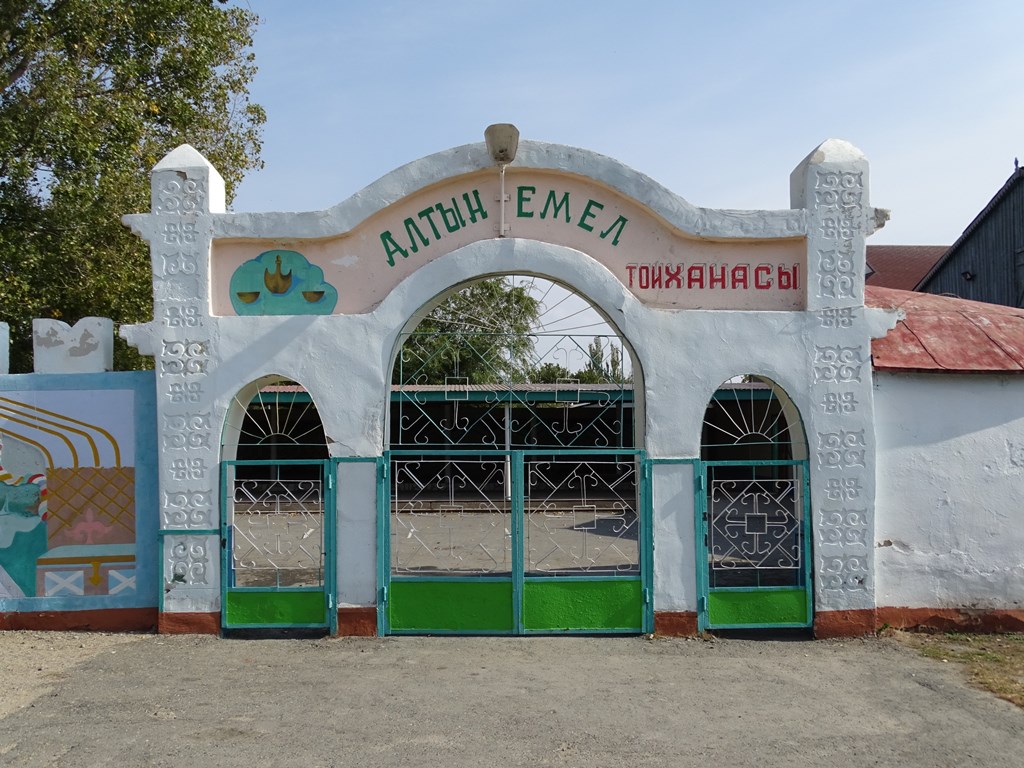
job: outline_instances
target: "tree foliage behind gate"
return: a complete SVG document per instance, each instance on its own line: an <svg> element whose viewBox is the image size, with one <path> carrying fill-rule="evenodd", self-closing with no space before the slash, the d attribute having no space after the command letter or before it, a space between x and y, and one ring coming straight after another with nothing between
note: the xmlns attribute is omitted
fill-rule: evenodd
<svg viewBox="0 0 1024 768"><path fill-rule="evenodd" d="M72 323L87 315L110 316L117 323L146 321L151 313L151 269L146 246L120 225L120 215L149 209L149 171L162 156L181 143L191 143L224 175L229 200L246 171L260 167L261 128L266 116L260 106L249 102L248 87L256 71L251 46L256 17L250 11L204 0L5 0L0 9L0 318L11 324L11 371L31 371L31 318L53 317ZM143 361L118 340L114 358L116 367L137 367Z"/></svg>

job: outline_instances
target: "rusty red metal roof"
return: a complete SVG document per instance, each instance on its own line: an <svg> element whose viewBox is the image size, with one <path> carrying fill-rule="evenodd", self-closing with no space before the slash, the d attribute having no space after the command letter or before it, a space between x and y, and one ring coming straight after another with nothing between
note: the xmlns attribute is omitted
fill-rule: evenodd
<svg viewBox="0 0 1024 768"><path fill-rule="evenodd" d="M914 290L920 282L929 272L948 250L948 246L920 245L868 245L867 250L867 262L873 273L868 276L866 281L867 285L906 290Z"/></svg>
<svg viewBox="0 0 1024 768"><path fill-rule="evenodd" d="M906 315L886 337L872 341L872 366L877 370L1024 374L1024 309L868 285L865 290L865 302L870 307L902 310Z"/></svg>

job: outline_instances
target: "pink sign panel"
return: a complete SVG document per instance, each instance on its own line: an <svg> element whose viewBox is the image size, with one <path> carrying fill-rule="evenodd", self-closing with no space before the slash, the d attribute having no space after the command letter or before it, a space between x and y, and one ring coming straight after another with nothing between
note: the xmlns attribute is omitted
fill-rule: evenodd
<svg viewBox="0 0 1024 768"><path fill-rule="evenodd" d="M695 238L678 230L633 201L612 190L576 176L547 172L509 170L506 177L505 236L551 243L579 250L606 267L644 304L669 309L800 310L806 306L806 244L804 238L715 241ZM213 246L211 295L214 315L279 314L350 314L370 311L402 280L429 262L472 243L500 236L501 208L499 179L495 170L464 176L401 199L341 236L320 240L217 240Z"/></svg>

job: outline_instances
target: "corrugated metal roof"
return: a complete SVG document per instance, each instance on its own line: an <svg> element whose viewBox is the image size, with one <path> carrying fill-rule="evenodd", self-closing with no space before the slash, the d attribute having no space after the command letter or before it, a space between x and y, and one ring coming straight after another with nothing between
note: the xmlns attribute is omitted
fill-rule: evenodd
<svg viewBox="0 0 1024 768"><path fill-rule="evenodd" d="M948 246L922 245L868 245L866 257L868 265L873 272L865 281L868 285L905 290L913 290L924 277L948 250Z"/></svg>
<svg viewBox="0 0 1024 768"><path fill-rule="evenodd" d="M907 291L869 286L865 290L866 305L880 308L902 310L907 314L889 334L872 342L872 359L875 370L902 371L1024 373L1024 309Z"/></svg>

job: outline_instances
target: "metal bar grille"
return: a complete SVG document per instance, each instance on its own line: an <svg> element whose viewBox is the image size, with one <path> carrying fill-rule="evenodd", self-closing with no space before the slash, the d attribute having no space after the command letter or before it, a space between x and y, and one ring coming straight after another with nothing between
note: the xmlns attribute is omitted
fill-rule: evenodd
<svg viewBox="0 0 1024 768"><path fill-rule="evenodd" d="M528 575L618 575L639 573L639 462L636 456L592 458L554 456L528 457L525 464L526 487L525 492L525 569Z"/></svg>
<svg viewBox="0 0 1024 768"><path fill-rule="evenodd" d="M325 574L323 477L321 466L287 466L291 474L302 468L316 476L303 478L286 475L282 466L232 466L227 467L227 517L230 552L230 587L323 587Z"/></svg>
<svg viewBox="0 0 1024 768"><path fill-rule="evenodd" d="M801 466L791 463L745 465L711 465L707 467L707 518L709 587L802 586L804 578L803 483Z"/></svg>

